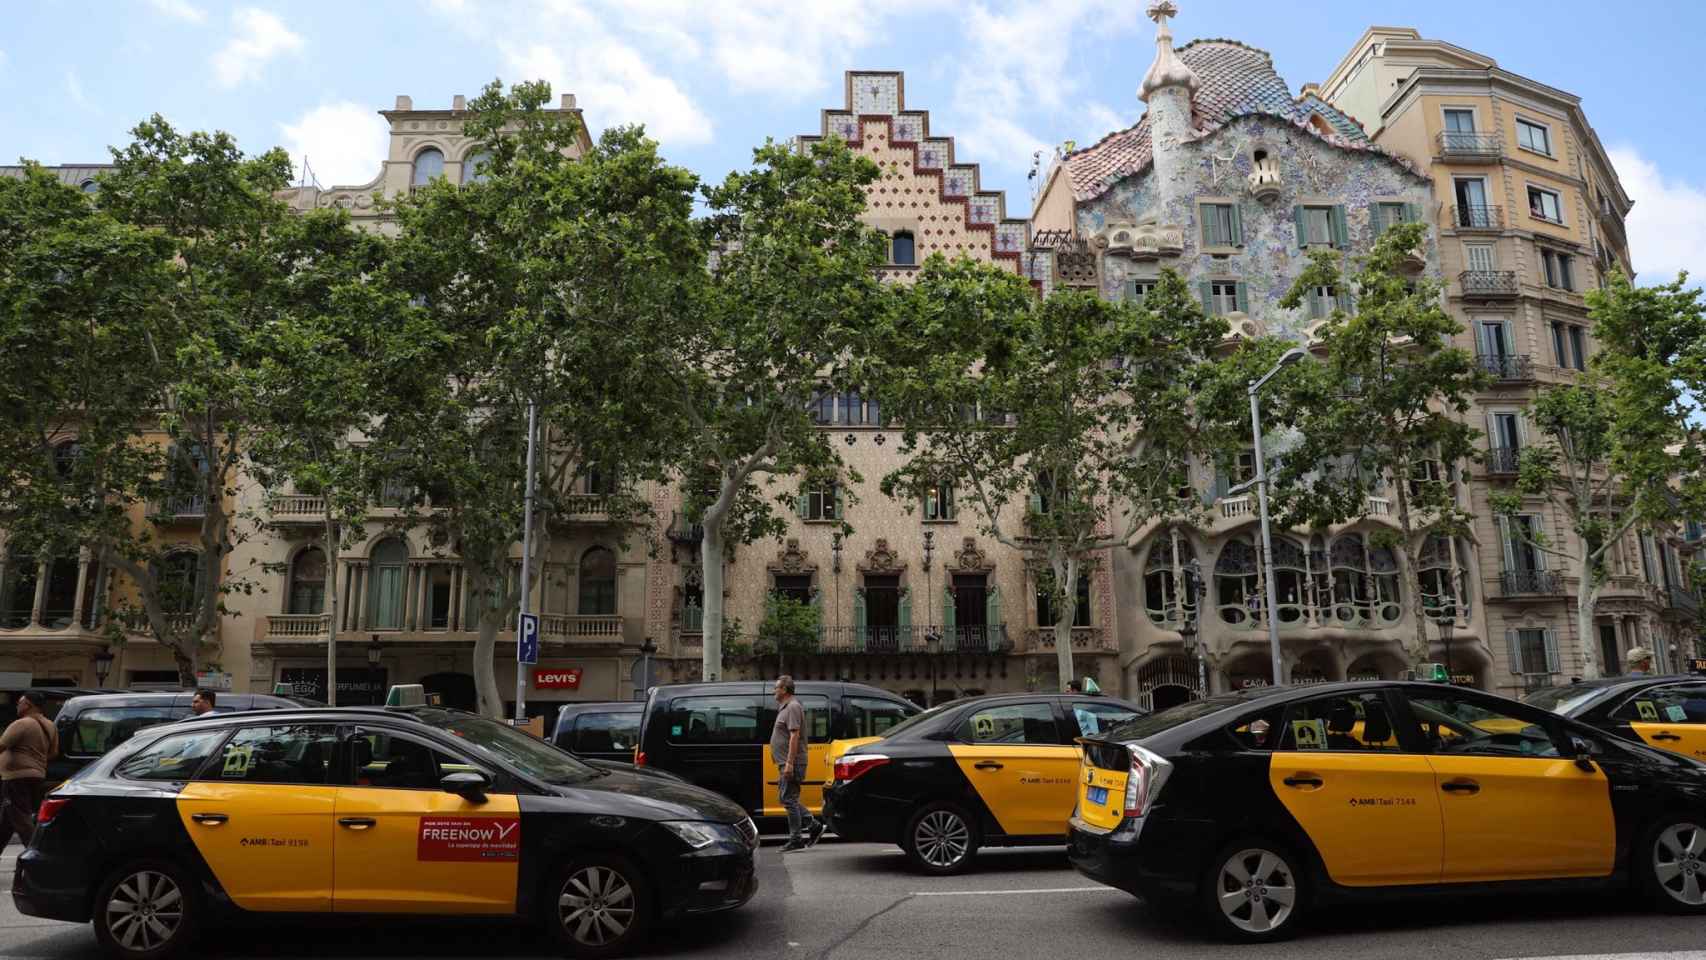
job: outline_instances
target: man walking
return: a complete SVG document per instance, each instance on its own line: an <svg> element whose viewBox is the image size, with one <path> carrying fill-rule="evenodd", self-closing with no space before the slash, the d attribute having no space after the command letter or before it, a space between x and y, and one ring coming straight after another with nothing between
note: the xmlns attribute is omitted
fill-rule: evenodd
<svg viewBox="0 0 1706 960"><path fill-rule="evenodd" d="M1626 674L1630 676L1643 676L1651 674L1653 670L1653 654L1644 647L1637 646L1631 648L1626 654L1625 658L1627 667Z"/></svg>
<svg viewBox="0 0 1706 960"><path fill-rule="evenodd" d="M825 826L812 817L800 801L800 792L807 763L808 730L804 708L795 695L795 682L790 675L781 675L775 683L774 697L779 707L771 741L771 751L779 770L778 787L781 802L787 813L790 837L781 852L792 852L814 845L820 838Z"/></svg>
<svg viewBox="0 0 1706 960"><path fill-rule="evenodd" d="M193 716L200 716L214 710L216 705L217 695L213 690L206 688L198 688L193 694L191 705Z"/></svg>
<svg viewBox="0 0 1706 960"><path fill-rule="evenodd" d="M7 844L15 832L26 846L34 835L35 815L45 795L45 779L48 760L59 752L56 727L42 714L37 693L25 692L16 701L17 718L0 735L0 849Z"/></svg>

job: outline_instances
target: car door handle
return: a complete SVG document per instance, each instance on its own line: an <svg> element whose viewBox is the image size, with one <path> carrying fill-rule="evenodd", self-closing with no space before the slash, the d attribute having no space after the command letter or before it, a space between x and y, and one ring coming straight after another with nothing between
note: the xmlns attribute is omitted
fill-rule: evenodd
<svg viewBox="0 0 1706 960"><path fill-rule="evenodd" d="M228 815L221 813L197 813L192 815L191 819L198 824L209 826L216 826L224 824L229 820Z"/></svg>
<svg viewBox="0 0 1706 960"><path fill-rule="evenodd" d="M1453 793L1474 794L1478 793L1480 789L1479 784L1472 780L1463 779L1446 782L1440 785L1442 790Z"/></svg>
<svg viewBox="0 0 1706 960"><path fill-rule="evenodd" d="M1652 740L1669 741L1680 741L1682 738L1678 735L1666 732L1653 733Z"/></svg>
<svg viewBox="0 0 1706 960"><path fill-rule="evenodd" d="M1287 777L1282 781L1285 785L1296 788L1306 786L1319 788L1325 784L1323 778L1312 776L1301 776L1299 777Z"/></svg>
<svg viewBox="0 0 1706 960"><path fill-rule="evenodd" d="M992 771L1004 769L1003 763L989 760L981 761L975 764L975 768L979 770Z"/></svg>
<svg viewBox="0 0 1706 960"><path fill-rule="evenodd" d="M352 830L364 830L372 827L376 825L376 820L372 818L362 817L345 817L338 820L339 825Z"/></svg>

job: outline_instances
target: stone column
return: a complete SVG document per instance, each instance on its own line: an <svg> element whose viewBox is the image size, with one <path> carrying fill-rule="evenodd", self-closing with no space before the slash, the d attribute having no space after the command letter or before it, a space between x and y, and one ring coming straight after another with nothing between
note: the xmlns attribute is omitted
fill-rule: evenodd
<svg viewBox="0 0 1706 960"><path fill-rule="evenodd" d="M433 565L429 562L420 564L415 603L415 620L418 625L415 629L426 630L431 626L431 613L429 605L429 588L431 580Z"/></svg>
<svg viewBox="0 0 1706 960"><path fill-rule="evenodd" d="M31 621L31 625L42 626L45 618L45 603L48 583L51 572L51 562L38 564L38 573L33 601Z"/></svg>
<svg viewBox="0 0 1706 960"><path fill-rule="evenodd" d="M79 570L72 615L73 623L80 627L84 626L82 614L86 592L88 588L88 577L91 559L89 549L85 547L79 550Z"/></svg>
<svg viewBox="0 0 1706 960"><path fill-rule="evenodd" d="M413 632L416 628L416 605L415 605L417 581L420 571L420 566L418 562L410 561L406 567L403 626L405 630Z"/></svg>
<svg viewBox="0 0 1706 960"><path fill-rule="evenodd" d="M452 566L451 571L451 612L449 628L451 632L463 632L466 601L464 593L464 585L465 575L463 566L459 563Z"/></svg>

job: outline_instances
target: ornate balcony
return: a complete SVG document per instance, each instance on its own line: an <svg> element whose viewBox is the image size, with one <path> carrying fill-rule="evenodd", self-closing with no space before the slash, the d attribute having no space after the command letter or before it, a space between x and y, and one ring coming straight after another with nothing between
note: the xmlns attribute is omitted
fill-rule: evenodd
<svg viewBox="0 0 1706 960"><path fill-rule="evenodd" d="M666 535L668 539L675 543L685 545L695 545L703 541L704 533L703 525L699 523L690 523L684 514L675 511L672 516Z"/></svg>
<svg viewBox="0 0 1706 960"><path fill-rule="evenodd" d="M1005 653L1011 649L1004 624L926 627L920 625L852 626L825 628L816 652L831 654L877 654L910 655L953 654L960 655ZM932 631L940 637L934 643L929 639Z"/></svg>
<svg viewBox="0 0 1706 960"><path fill-rule="evenodd" d="M1073 627L1071 631L1072 648L1076 652L1109 652L1114 650L1113 638L1110 632L1098 627ZM1053 627L1042 627L1027 632L1028 648L1035 651L1054 651L1057 645Z"/></svg>
<svg viewBox="0 0 1706 960"><path fill-rule="evenodd" d="M267 631L264 639L270 641L297 642L323 640L328 636L330 618L329 614L310 614L308 615L268 615L267 620Z"/></svg>
<svg viewBox="0 0 1706 960"><path fill-rule="evenodd" d="M203 495L183 495L169 498L151 503L148 509L148 516L158 523L200 523L206 515L206 501Z"/></svg>
<svg viewBox="0 0 1706 960"><path fill-rule="evenodd" d="M1662 615L1667 619L1691 621L1699 619L1701 601L1698 595L1692 591L1680 588L1674 588L1662 592L1663 602Z"/></svg>
<svg viewBox="0 0 1706 960"><path fill-rule="evenodd" d="M1477 364L1497 381L1503 383L1532 382L1535 378L1532 358L1528 355L1482 355L1477 357Z"/></svg>
<svg viewBox="0 0 1706 960"><path fill-rule="evenodd" d="M1222 498L1219 502L1219 512L1223 519L1234 520L1246 518L1255 514L1257 505L1255 497L1249 494L1244 494L1239 496Z"/></svg>
<svg viewBox="0 0 1706 960"><path fill-rule="evenodd" d="M563 499L563 509L559 515L559 519L570 524L603 524L609 522L609 497L601 494L568 494Z"/></svg>
<svg viewBox="0 0 1706 960"><path fill-rule="evenodd" d="M310 524L323 523L325 516L325 501L323 497L297 494L287 494L270 497L266 503L272 522L276 524Z"/></svg>
<svg viewBox="0 0 1706 960"><path fill-rule="evenodd" d="M1493 447L1488 451L1485 461L1485 473L1489 476L1513 476L1519 473L1520 465L1521 449L1516 447Z"/></svg>
<svg viewBox="0 0 1706 960"><path fill-rule="evenodd" d="M1496 159L1502 156L1504 152L1501 138L1496 134L1447 131L1441 131L1436 139L1440 156L1449 160Z"/></svg>
<svg viewBox="0 0 1706 960"><path fill-rule="evenodd" d="M1458 205L1453 207L1452 224L1458 232L1473 231L1501 231L1504 227L1504 214L1501 206L1493 205Z"/></svg>
<svg viewBox="0 0 1706 960"><path fill-rule="evenodd" d="M622 642L624 619L621 615L578 615L544 614L540 618L540 628L543 639L601 643L613 643Z"/></svg>
<svg viewBox="0 0 1706 960"><path fill-rule="evenodd" d="M1511 299L1519 296L1520 290L1515 271L1485 270L1466 270L1459 274L1459 283L1463 297L1478 299Z"/></svg>
<svg viewBox="0 0 1706 960"><path fill-rule="evenodd" d="M1537 596L1556 596L1562 593L1563 586L1562 579L1557 572L1541 570L1506 570L1501 573L1502 595L1506 597Z"/></svg>

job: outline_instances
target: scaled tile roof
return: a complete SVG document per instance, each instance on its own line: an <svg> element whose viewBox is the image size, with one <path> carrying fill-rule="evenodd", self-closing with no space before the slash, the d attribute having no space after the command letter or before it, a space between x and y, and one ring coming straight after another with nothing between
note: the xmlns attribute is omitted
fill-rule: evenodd
<svg viewBox="0 0 1706 960"><path fill-rule="evenodd" d="M1284 120L1337 147L1382 154L1420 175L1411 162L1372 145L1358 122L1312 94L1294 98L1285 80L1276 73L1269 53L1232 40L1212 39L1194 41L1175 51L1197 76L1201 84L1193 99L1193 139L1205 138L1238 117L1262 114ZM1074 197L1080 201L1096 199L1121 180L1150 166L1153 157L1147 113L1135 126L1110 134L1095 144L1067 155L1065 161ZM1310 123L1311 115L1320 115L1334 133L1326 134Z"/></svg>

